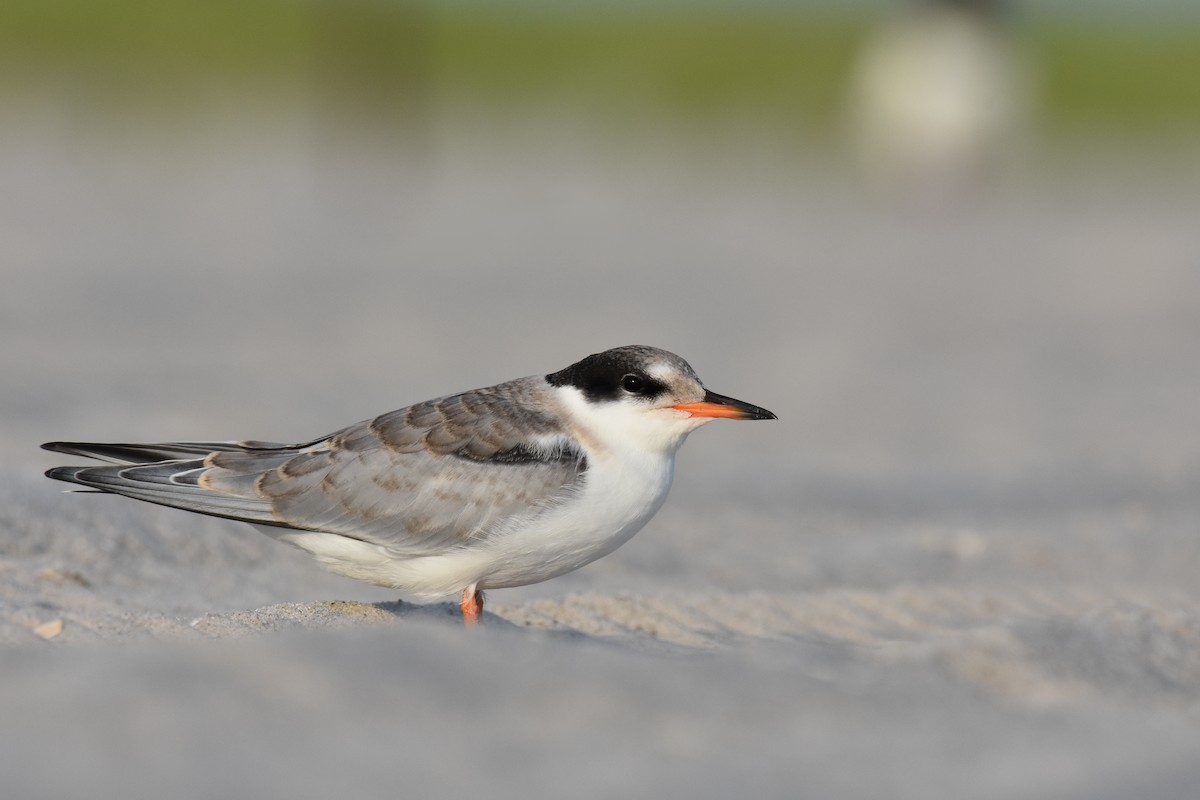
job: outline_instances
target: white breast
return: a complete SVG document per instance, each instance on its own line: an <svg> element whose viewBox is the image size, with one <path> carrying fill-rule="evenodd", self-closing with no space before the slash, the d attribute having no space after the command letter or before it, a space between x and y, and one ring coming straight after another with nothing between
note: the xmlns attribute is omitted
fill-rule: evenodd
<svg viewBox="0 0 1200 800"><path fill-rule="evenodd" d="M489 562L479 581L480 588L498 588L525 585L550 579L579 568L611 552L635 535L661 507L668 493L673 476L674 455L670 454L615 454L590 461L581 491L528 526L502 532L481 547Z"/></svg>

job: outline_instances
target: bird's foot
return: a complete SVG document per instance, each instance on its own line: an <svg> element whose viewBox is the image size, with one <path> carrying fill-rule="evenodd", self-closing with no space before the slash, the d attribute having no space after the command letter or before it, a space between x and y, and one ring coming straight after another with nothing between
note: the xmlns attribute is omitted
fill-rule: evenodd
<svg viewBox="0 0 1200 800"><path fill-rule="evenodd" d="M484 606L484 596L482 590L478 590L474 584L464 589L460 606L463 618L464 624L468 626L474 626L480 624Z"/></svg>

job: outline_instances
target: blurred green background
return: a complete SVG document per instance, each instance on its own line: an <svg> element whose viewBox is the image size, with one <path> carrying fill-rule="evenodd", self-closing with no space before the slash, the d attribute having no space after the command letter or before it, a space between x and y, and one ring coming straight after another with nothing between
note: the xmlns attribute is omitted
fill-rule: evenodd
<svg viewBox="0 0 1200 800"><path fill-rule="evenodd" d="M417 125L445 105L516 116L543 107L580 115L600 132L624 130L633 120L689 125L699 137L753 120L805 144L837 135L845 87L856 53L879 21L904 4L706 4L365 2L186 0L153 3L146 0L7 0L0 14L0 80L9 94L34 92L97 115L126 115L135 109L202 115L223 97L241 95L267 105L295 103L315 96L341 109L407 126ZM1050 3L1015 7L1008 24L1032 83L1037 134L1055 142L1084 134L1099 137L1192 137L1200 127L1200 13L1181 2L1117 5Z"/></svg>

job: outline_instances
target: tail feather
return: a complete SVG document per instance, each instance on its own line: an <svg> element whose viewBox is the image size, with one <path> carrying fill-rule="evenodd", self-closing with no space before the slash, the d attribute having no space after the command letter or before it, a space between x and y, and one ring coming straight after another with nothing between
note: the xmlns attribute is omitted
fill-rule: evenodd
<svg viewBox="0 0 1200 800"><path fill-rule="evenodd" d="M209 515L262 524L279 524L272 512L269 502L254 495L238 495L206 489L199 484L198 461L186 462L167 462L142 466L114 465L84 467L70 466L52 468L45 473L48 477L84 486L91 490L120 495L148 502Z"/></svg>
<svg viewBox="0 0 1200 800"><path fill-rule="evenodd" d="M202 457L215 452L240 452L282 449L290 446L275 443L252 441L237 442L226 441L222 442L173 442L142 444L122 443L52 442L44 443L41 448L49 451L92 458L114 464L140 464Z"/></svg>
<svg viewBox="0 0 1200 800"><path fill-rule="evenodd" d="M85 487L84 491L98 491L205 514L261 524L279 525L269 501L256 492L256 481L263 473L278 467L297 453L292 447L259 442L184 442L147 444L52 442L42 446L51 451L94 458L109 463L97 466L60 466L46 471L48 477Z"/></svg>

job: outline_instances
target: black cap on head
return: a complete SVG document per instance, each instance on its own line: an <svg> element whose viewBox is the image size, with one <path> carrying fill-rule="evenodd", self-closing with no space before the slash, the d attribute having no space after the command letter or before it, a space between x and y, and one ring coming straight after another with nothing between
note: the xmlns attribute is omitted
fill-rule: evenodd
<svg viewBox="0 0 1200 800"><path fill-rule="evenodd" d="M555 386L572 386L579 389L589 401L613 401L629 395L652 399L667 391L668 386L648 373L652 364L666 364L699 382L690 366L682 358L667 351L647 346L632 345L612 349L591 355L568 367L545 376L547 382Z"/></svg>

